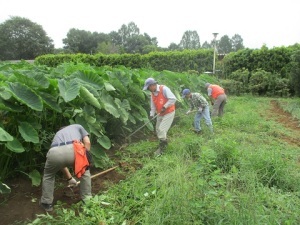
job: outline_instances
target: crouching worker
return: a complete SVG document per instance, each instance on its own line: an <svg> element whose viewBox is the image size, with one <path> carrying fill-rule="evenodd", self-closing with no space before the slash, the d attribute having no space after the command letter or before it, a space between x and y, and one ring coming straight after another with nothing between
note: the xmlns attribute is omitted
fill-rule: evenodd
<svg viewBox="0 0 300 225"><path fill-rule="evenodd" d="M90 149L91 145L88 132L79 124L74 124L62 128L56 133L52 141L52 143L46 157L47 157L44 169L42 188L42 196L40 200L40 205L44 210L49 211L53 211L53 201L55 178L56 173L61 170L65 176L69 186L73 187L77 186L77 180L73 178L68 169L68 167L73 167L76 176L80 181L80 196L82 200L92 196L91 191L91 177L89 169L89 162L87 158L87 153Z"/></svg>
<svg viewBox="0 0 300 225"><path fill-rule="evenodd" d="M176 100L177 100L175 96L167 86L163 85L158 85L156 81L152 78L147 78L145 82L143 90L150 90L151 94L150 108L151 106L150 115L153 118L157 113L156 128L156 134L159 140L159 146L155 153L156 156L160 156L167 147L168 144L167 139L167 133L172 124L175 114L175 104Z"/></svg>

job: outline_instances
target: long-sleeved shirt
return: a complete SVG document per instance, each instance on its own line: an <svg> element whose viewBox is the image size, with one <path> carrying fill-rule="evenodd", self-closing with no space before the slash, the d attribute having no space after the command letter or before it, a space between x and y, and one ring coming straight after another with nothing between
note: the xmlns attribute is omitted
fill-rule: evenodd
<svg viewBox="0 0 300 225"><path fill-rule="evenodd" d="M209 104L205 97L204 97L199 93L191 93L191 97L189 99L190 106L190 110L194 110L192 109L196 108L198 109L199 107L204 108L209 105Z"/></svg>
<svg viewBox="0 0 300 225"><path fill-rule="evenodd" d="M175 96L172 92L167 86L163 85L163 95L169 100L165 103L164 107L167 108L175 103L177 100ZM152 94L151 96L151 105L150 116L154 116L156 112L156 107L152 99ZM156 91L152 93L156 96L158 95L159 91L161 85L157 85Z"/></svg>

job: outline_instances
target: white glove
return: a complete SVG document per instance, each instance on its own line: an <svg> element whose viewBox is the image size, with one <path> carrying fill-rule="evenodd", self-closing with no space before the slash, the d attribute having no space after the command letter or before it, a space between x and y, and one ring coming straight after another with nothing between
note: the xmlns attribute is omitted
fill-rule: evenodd
<svg viewBox="0 0 300 225"><path fill-rule="evenodd" d="M203 109L202 107L199 107L198 110L200 113L204 110Z"/></svg>
<svg viewBox="0 0 300 225"><path fill-rule="evenodd" d="M189 109L186 113L186 115L190 114L191 111Z"/></svg>
<svg viewBox="0 0 300 225"><path fill-rule="evenodd" d="M67 186L72 188L77 186L78 185L76 180L72 177L71 180L68 181L68 183L69 185Z"/></svg>

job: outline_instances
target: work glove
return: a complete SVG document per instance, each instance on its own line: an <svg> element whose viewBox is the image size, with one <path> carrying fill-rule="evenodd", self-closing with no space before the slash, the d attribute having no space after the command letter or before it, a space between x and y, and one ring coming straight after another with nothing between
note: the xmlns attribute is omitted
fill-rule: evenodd
<svg viewBox="0 0 300 225"><path fill-rule="evenodd" d="M191 112L189 109L186 113L186 115L190 114Z"/></svg>
<svg viewBox="0 0 300 225"><path fill-rule="evenodd" d="M166 110L166 108L164 107L162 108L160 113L164 113Z"/></svg>
<svg viewBox="0 0 300 225"><path fill-rule="evenodd" d="M78 185L76 180L72 177L68 182L68 187L73 188L77 186Z"/></svg>
<svg viewBox="0 0 300 225"><path fill-rule="evenodd" d="M198 112L202 113L203 109L204 108L200 107L198 108Z"/></svg>

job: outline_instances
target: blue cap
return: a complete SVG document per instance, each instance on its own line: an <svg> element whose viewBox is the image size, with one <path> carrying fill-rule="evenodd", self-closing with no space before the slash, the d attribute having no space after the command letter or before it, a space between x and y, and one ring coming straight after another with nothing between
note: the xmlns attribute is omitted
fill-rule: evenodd
<svg viewBox="0 0 300 225"><path fill-rule="evenodd" d="M182 92L182 98L183 98L187 97L185 96L191 93L189 89L184 89Z"/></svg>
<svg viewBox="0 0 300 225"><path fill-rule="evenodd" d="M145 83L143 89L143 90L147 90L150 85L158 83L153 79L155 78L147 78L145 81Z"/></svg>

